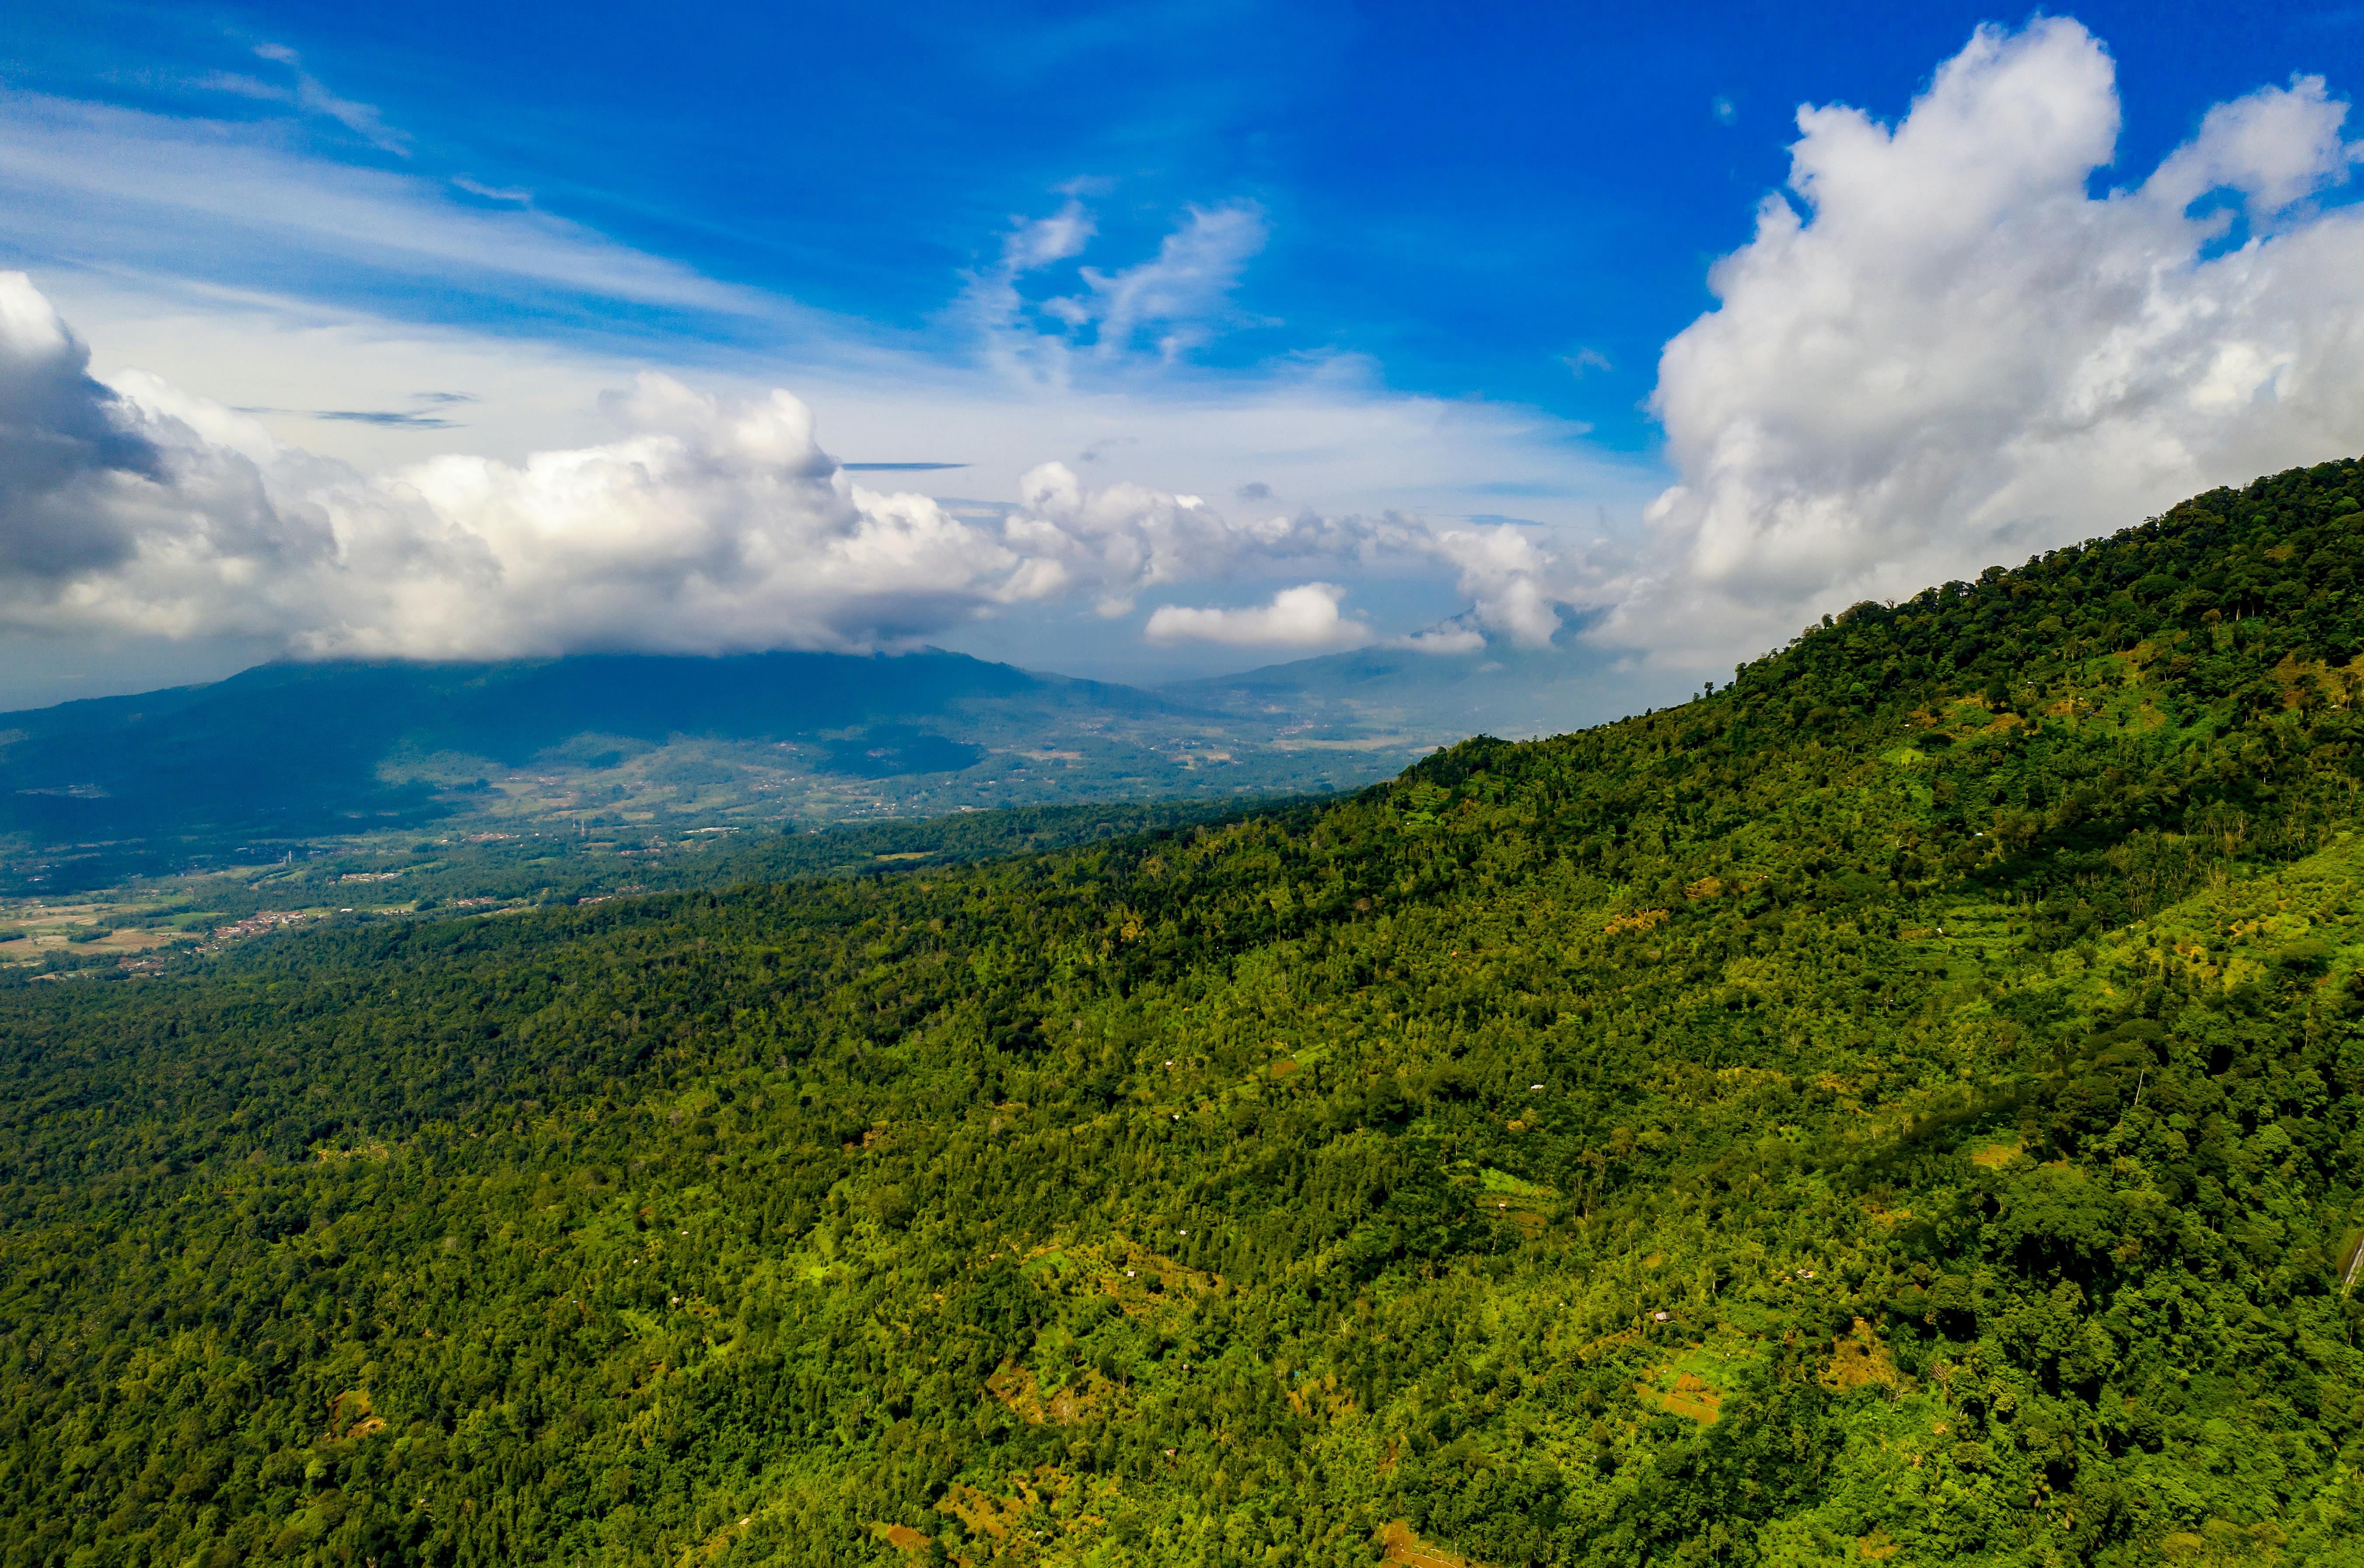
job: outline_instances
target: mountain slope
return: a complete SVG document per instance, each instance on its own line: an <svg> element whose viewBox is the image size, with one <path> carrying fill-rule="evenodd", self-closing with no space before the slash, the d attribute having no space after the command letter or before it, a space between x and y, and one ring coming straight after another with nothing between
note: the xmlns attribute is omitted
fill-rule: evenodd
<svg viewBox="0 0 2364 1568"><path fill-rule="evenodd" d="M2198 498L2142 529L1820 627L1708 700L1544 743L1468 742L1351 800L958 869L276 940L153 981L0 984L0 1508L11 1562L1366 1563L1452 1551L1486 1562L2339 1562L2358 1560L2364 1307L2348 1289L2364 1210L2364 839L2356 832L2364 468L2340 462Z"/></svg>

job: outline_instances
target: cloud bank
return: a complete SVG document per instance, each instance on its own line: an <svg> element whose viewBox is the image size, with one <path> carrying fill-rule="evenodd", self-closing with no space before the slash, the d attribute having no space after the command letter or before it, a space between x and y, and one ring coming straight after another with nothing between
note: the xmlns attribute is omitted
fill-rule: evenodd
<svg viewBox="0 0 2364 1568"><path fill-rule="evenodd" d="M953 507L924 495L868 490L819 444L812 411L785 391L725 399L651 373L606 401L615 439L519 460L447 454L370 473L282 443L253 419L139 372L103 384L88 373L88 350L24 273L0 274L0 626L33 632L262 639L296 655L488 659L606 649L716 651L776 648L863 651L907 646L996 608L1082 596L1110 617L1131 613L1140 595L1238 573L1268 574L1308 564L1442 563L1455 569L1482 624L1546 639L1558 620L1536 578L1550 560L1511 526L1437 528L1399 515L1328 517L1309 510L1232 518L1198 498L1127 482L1093 487L1059 462L1023 473L1014 504ZM1319 583L1289 590L1260 611L1160 608L1148 624L1153 638L1305 649L1351 646L1371 634L1338 613L1339 590Z"/></svg>
<svg viewBox="0 0 2364 1568"><path fill-rule="evenodd" d="M1653 566L1615 584L1622 602L1602 633L1701 663L1776 644L1811 613L1886 596L2129 524L2202 488L2364 449L2364 212L2317 205L2346 183L2364 145L2341 139L2347 108L2311 76L2215 107L2192 139L2137 183L2093 195L2089 182L2112 162L2120 120L2113 61L2075 21L2049 18L2014 34L1982 27L1892 128L1844 106L1801 109L1789 189L1762 204L1754 238L1711 274L1719 303L1665 349L1654 403L1680 480L1648 508Z"/></svg>

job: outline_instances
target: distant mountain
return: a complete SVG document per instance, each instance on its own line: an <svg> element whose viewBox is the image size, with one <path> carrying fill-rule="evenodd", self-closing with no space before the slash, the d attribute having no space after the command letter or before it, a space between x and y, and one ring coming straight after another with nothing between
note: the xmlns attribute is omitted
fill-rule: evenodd
<svg viewBox="0 0 2364 1568"><path fill-rule="evenodd" d="M1279 724L1238 704L1043 674L931 650L895 657L779 652L720 658L604 655L484 664L349 662L266 664L217 683L0 715L0 841L21 854L81 846L128 873L155 854L274 845L474 817L487 831L527 820L584 831L709 822L831 820L1073 800L1288 793L1361 783L1401 767L1410 751L1398 743L1378 757L1271 744Z"/></svg>
<svg viewBox="0 0 2364 1568"><path fill-rule="evenodd" d="M1041 675L955 654L931 651L893 658L784 652L722 658L608 655L486 664L385 662L271 663L214 684L0 715L0 828L48 840L158 832L318 834L438 813L442 794L432 778L389 763L442 757L519 768L564 747L574 765L595 769L685 736L742 742L828 737L812 758L820 769L872 777L969 767L983 749L927 728L968 703L1098 715L1161 713L1174 705L1139 691ZM864 728L882 720L891 730L873 739Z"/></svg>
<svg viewBox="0 0 2364 1568"><path fill-rule="evenodd" d="M717 658L612 654L489 663L273 662L217 683L0 715L0 883L39 875L47 887L152 873L184 862L392 830L640 834L715 826L839 821L1069 802L1288 795L1355 786L1391 774L1421 752L1483 730L1513 737L1565 730L1620 711L1624 687L1597 657L1556 651L1439 654L1374 649L1152 690L1042 674L945 651L878 656L778 652ZM60 855L82 858L70 876Z"/></svg>
<svg viewBox="0 0 2364 1568"><path fill-rule="evenodd" d="M1618 667L1615 658L1564 638L1571 645L1525 651L1500 641L1464 651L1438 652L1403 645L1376 647L1268 666L1239 674L1156 687L1160 694L1191 707L1205 707L1243 717L1286 717L1302 735L1348 740L1392 734L1446 744L1479 732L1514 739L1562 733L1636 711L1653 699L1647 689Z"/></svg>

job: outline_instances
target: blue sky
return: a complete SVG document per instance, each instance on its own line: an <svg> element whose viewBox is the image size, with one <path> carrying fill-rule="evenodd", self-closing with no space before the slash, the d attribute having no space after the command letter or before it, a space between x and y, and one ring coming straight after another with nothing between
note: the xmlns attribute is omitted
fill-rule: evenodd
<svg viewBox="0 0 2364 1568"><path fill-rule="evenodd" d="M1236 290L1237 318L1193 358L1217 370L1298 353L1367 354L1401 390L1527 403L1587 425L1614 450L1648 452L1657 434L1643 408L1663 342L1708 305L1706 267L1746 238L1756 200L1781 184L1796 106L1836 100L1892 118L1979 21L2021 22L2024 14L1975 6L1500 6L1445 19L1433 6L14 6L5 70L9 86L186 116L280 118L285 106L194 86L214 73L281 84L289 72L252 55L258 42L293 49L330 94L374 107L404 157L323 115L300 133L320 155L531 193L536 206L697 271L933 347L964 272L987 263L1009 219L1054 211L1063 186L1097 189L1098 249L1128 259L1150 250L1191 206L1256 203L1271 234ZM2075 6L2119 61L2126 121L2120 162L2145 168L2185 138L2209 105L2303 72L2349 84L2364 77L2364 7L2169 5ZM335 289L390 313L540 332L508 300L438 298L395 280L308 275L262 253L218 260L222 281ZM728 324L645 321L630 325L711 335Z"/></svg>
<svg viewBox="0 0 2364 1568"><path fill-rule="evenodd" d="M725 398L784 386L812 406L823 447L847 462L964 463L893 479L987 519L1019 505L1019 477L1042 462L1230 509L1415 518L1432 531L1519 526L1556 562L1589 557L1605 595L1656 581L1646 508L1699 465L1658 404L1662 350L1716 306L1709 272L1759 234L1759 204L1790 178L1800 105L1845 105L1894 127L1985 22L2024 39L2034 16L1951 6L1442 8L1330 5L550 6L424 4L398 6L12 6L0 63L0 249L80 334L110 384L134 367L257 418L278 439L367 473L457 451L502 459L601 439L597 395L649 367ZM1489 578L1466 562L1506 542L1389 542L1366 531L1327 556L1216 550L1199 564L1063 594L998 589L925 639L1089 673L1180 674L1413 631L1485 601ZM2210 108L2314 76L2333 113L2364 75L2364 7L2149 6L2080 6L2070 14L2113 62L2117 133L2088 194L2136 186L2197 135ZM1254 609L1317 579L1348 618L1294 634L1285 615L1160 642L1145 631L1160 604ZM2335 147L2301 203L2267 210L2211 186L2236 219L2184 261L2322 221L2351 195ZM121 626L44 644L45 670L106 682L120 649L165 645ZM278 645L267 617L214 617L219 660ZM2080 515L2020 523L2010 539L2134 519ZM1863 575L1856 560L1827 573L1834 593ZM1784 582L1782 614L1813 597ZM1507 608L1476 629L1517 631Z"/></svg>

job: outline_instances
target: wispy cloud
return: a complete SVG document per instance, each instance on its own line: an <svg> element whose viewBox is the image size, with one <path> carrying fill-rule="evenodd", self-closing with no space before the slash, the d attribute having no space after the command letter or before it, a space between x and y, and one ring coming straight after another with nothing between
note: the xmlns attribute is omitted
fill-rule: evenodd
<svg viewBox="0 0 2364 1568"><path fill-rule="evenodd" d="M336 423L360 424L393 429L438 430L464 428L464 422L445 417L440 411L480 401L474 395L446 392L415 393L410 401L422 406L410 409L296 409L259 406L240 406L233 410L243 415L288 415Z"/></svg>
<svg viewBox="0 0 2364 1568"><path fill-rule="evenodd" d="M1047 307L1074 328L1091 327L1097 351L1104 357L1127 351L1146 334L1161 358L1170 361L1207 341L1222 324L1238 317L1231 299L1247 262L1265 247L1268 233L1262 209L1253 203L1242 202L1190 210L1185 223L1165 238L1155 257L1110 274L1087 266L1081 272L1089 293L1053 301Z"/></svg>
<svg viewBox="0 0 2364 1568"><path fill-rule="evenodd" d="M1075 290L1032 301L1020 290L1023 279L1081 255L1098 232L1092 215L1072 191L1057 212L1046 217L1017 220L1005 237L997 266L972 276L963 297L963 323L981 335L992 357L1004 365L1051 384L1065 383L1074 373L1078 350L1105 368L1147 353L1157 364L1172 366L1223 331L1247 319L1233 299L1247 264L1267 243L1267 224L1258 205L1243 201L1190 207L1178 226L1163 238L1155 255L1111 271L1083 264L1071 272Z"/></svg>
<svg viewBox="0 0 2364 1568"><path fill-rule="evenodd" d="M1096 232L1096 223L1079 201L1071 195L1058 212L1046 217L1015 221L1004 242L1002 259L1004 270L1013 275L1032 272L1079 254Z"/></svg>
<svg viewBox="0 0 2364 1568"><path fill-rule="evenodd" d="M786 315L784 303L714 281L682 264L630 249L580 225L539 211L487 208L453 200L444 183L397 171L358 166L290 150L265 126L194 119L28 94L0 96L0 197L8 204L13 244L85 263L235 277L272 268L301 273L329 260L362 272L504 290L523 286L597 301L735 316Z"/></svg>
<svg viewBox="0 0 2364 1568"><path fill-rule="evenodd" d="M303 67L298 52L280 43L265 42L255 46L253 51L258 58L284 66L292 79L289 99L301 110L332 119L383 150L407 158L411 155L411 137L387 125L378 107L338 95Z"/></svg>
<svg viewBox="0 0 2364 1568"><path fill-rule="evenodd" d="M522 187L503 187L488 184L465 174L456 174L451 177L451 185L463 192L490 201L530 206L534 193Z"/></svg>
<svg viewBox="0 0 2364 1568"><path fill-rule="evenodd" d="M325 420L377 425L391 428L423 429L447 429L462 428L462 423L429 414L408 411L386 410L312 410L309 417Z"/></svg>

